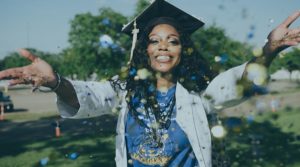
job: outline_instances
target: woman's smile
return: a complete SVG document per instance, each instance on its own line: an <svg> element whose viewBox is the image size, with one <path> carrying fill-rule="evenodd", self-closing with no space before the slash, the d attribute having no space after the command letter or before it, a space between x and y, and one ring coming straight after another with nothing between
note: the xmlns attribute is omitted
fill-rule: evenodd
<svg viewBox="0 0 300 167"><path fill-rule="evenodd" d="M162 56L156 56L157 61L161 62L162 63L168 62L172 59L171 58L170 56L160 55Z"/></svg>

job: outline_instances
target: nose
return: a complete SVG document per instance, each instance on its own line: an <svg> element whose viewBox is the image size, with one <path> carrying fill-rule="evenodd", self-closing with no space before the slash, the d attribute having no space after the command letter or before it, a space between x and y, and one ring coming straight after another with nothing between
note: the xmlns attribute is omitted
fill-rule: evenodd
<svg viewBox="0 0 300 167"><path fill-rule="evenodd" d="M168 43L165 41L161 41L159 44L159 50L168 50Z"/></svg>

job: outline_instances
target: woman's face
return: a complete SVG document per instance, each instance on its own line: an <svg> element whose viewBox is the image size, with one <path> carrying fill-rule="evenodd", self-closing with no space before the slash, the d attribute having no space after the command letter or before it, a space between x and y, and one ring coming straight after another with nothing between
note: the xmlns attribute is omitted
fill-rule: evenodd
<svg viewBox="0 0 300 167"><path fill-rule="evenodd" d="M179 64L181 57L181 50L182 46L181 46L179 34L175 28L170 25L166 24L160 24L155 26L149 35L149 43L147 48L147 52L150 59L150 64L153 69L158 72L166 73L171 72L171 70Z"/></svg>

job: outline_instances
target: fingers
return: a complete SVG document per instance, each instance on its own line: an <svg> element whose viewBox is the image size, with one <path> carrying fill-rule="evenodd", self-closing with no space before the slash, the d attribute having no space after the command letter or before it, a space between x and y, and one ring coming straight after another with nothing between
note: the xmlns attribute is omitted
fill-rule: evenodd
<svg viewBox="0 0 300 167"><path fill-rule="evenodd" d="M297 11L295 12L286 19L281 25L288 28L300 15L300 11Z"/></svg>
<svg viewBox="0 0 300 167"><path fill-rule="evenodd" d="M9 83L10 86L13 86L19 84L28 84L29 82L30 81L26 81L22 79L13 79L15 80L10 80Z"/></svg>
<svg viewBox="0 0 300 167"><path fill-rule="evenodd" d="M23 68L21 67L17 67L19 68L13 68L5 70L0 72L0 80L3 79L11 79L18 78L22 77L23 73Z"/></svg>
<svg viewBox="0 0 300 167"><path fill-rule="evenodd" d="M295 46L299 44L299 41L285 41L281 44L284 46Z"/></svg>
<svg viewBox="0 0 300 167"><path fill-rule="evenodd" d="M296 28L298 29L291 29L289 33L288 31L288 34L295 35L299 35L300 33L300 28Z"/></svg>
<svg viewBox="0 0 300 167"><path fill-rule="evenodd" d="M19 53L21 53L19 54L26 58L32 62L33 62L39 57L37 57L28 51L29 50L24 49L20 49Z"/></svg>
<svg viewBox="0 0 300 167"><path fill-rule="evenodd" d="M299 42L300 36L300 29L292 29L292 31L291 29L283 39L282 41L283 41L285 45L293 46L298 44L300 41Z"/></svg>

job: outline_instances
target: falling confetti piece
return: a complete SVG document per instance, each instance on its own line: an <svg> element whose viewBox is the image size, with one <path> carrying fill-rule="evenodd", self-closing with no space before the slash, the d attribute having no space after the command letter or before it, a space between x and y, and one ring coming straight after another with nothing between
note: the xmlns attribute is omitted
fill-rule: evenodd
<svg viewBox="0 0 300 167"><path fill-rule="evenodd" d="M73 154L72 152L69 156L69 159L74 160L76 160L78 158L79 154L75 152Z"/></svg>
<svg viewBox="0 0 300 167"><path fill-rule="evenodd" d="M214 62L220 62L221 61L221 57L219 56L215 56L214 60L216 61Z"/></svg>
<svg viewBox="0 0 300 167"><path fill-rule="evenodd" d="M40 165L42 166L46 166L48 164L49 160L49 158L47 157L43 158L40 160Z"/></svg>
<svg viewBox="0 0 300 167"><path fill-rule="evenodd" d="M255 57L259 57L262 56L263 51L262 48L255 48L255 50L254 48L252 52Z"/></svg>
<svg viewBox="0 0 300 167"><path fill-rule="evenodd" d="M265 84L267 80L267 71L265 66L264 66L256 63L252 63L248 65L246 71L247 69L247 78L255 84L260 86Z"/></svg>
<svg viewBox="0 0 300 167"><path fill-rule="evenodd" d="M247 123L251 124L249 123L252 123L254 120L254 116L253 115L249 115L246 117Z"/></svg>
<svg viewBox="0 0 300 167"><path fill-rule="evenodd" d="M141 69L140 68L137 72L137 77L138 75L139 79L145 80L146 79L150 76L151 76L151 73L145 68Z"/></svg>
<svg viewBox="0 0 300 167"><path fill-rule="evenodd" d="M264 43L266 43L270 40L266 39L265 38Z"/></svg>
<svg viewBox="0 0 300 167"><path fill-rule="evenodd" d="M113 43L113 42L112 38L108 35L104 34L105 35L100 36L99 40L100 44L101 47L106 48L110 47Z"/></svg>
<svg viewBox="0 0 300 167"><path fill-rule="evenodd" d="M249 32L247 36L247 39L252 39L254 37L254 33L253 32Z"/></svg>
<svg viewBox="0 0 300 167"><path fill-rule="evenodd" d="M110 25L110 20L108 18L104 18L101 23L105 25Z"/></svg>
<svg viewBox="0 0 300 167"><path fill-rule="evenodd" d="M213 136L217 138L221 138L225 136L226 132L223 126L219 125L217 125L213 127L212 126L211 131Z"/></svg>

